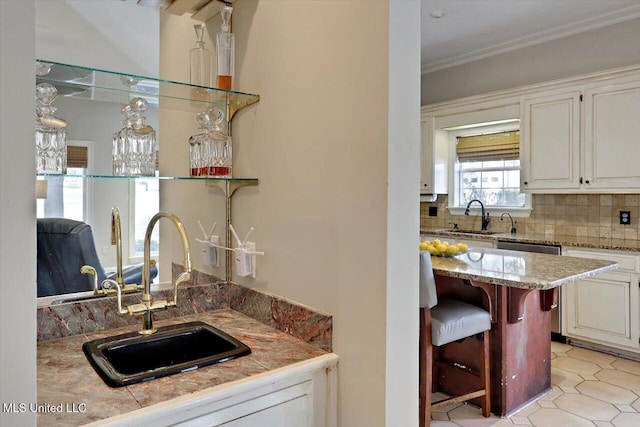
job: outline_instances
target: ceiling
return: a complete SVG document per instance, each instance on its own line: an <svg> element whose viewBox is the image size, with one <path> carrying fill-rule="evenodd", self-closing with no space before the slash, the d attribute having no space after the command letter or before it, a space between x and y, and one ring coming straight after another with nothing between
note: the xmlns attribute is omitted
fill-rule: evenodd
<svg viewBox="0 0 640 427"><path fill-rule="evenodd" d="M422 14L421 21L422 69L423 73L439 70L505 52L640 17L640 0L422 0ZM435 19L430 15L435 12L444 12L443 17Z"/></svg>

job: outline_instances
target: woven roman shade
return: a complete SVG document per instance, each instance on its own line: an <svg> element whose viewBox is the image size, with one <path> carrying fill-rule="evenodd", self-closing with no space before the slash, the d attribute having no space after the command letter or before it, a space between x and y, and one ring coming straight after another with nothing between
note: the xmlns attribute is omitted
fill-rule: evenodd
<svg viewBox="0 0 640 427"><path fill-rule="evenodd" d="M88 152L87 147L79 146L67 146L67 167L80 168L88 168Z"/></svg>
<svg viewBox="0 0 640 427"><path fill-rule="evenodd" d="M456 152L459 162L478 161L511 160L515 160L519 159L519 131L502 132L489 134L460 137L457 138Z"/></svg>

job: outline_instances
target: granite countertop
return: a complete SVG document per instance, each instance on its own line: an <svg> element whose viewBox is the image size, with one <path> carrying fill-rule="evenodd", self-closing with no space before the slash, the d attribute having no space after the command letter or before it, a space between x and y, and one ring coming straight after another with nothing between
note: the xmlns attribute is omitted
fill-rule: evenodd
<svg viewBox="0 0 640 427"><path fill-rule="evenodd" d="M161 326L199 320L218 328L243 342L251 348L252 354L237 359L187 372L119 388L112 388L106 385L90 365L82 350L82 344L87 341L137 330L137 325L39 342L37 349L37 381L38 403L43 409L38 411L38 425L58 426L81 425L125 413L199 391L324 355L329 353L321 349L231 309L223 309L197 314L156 321L155 326ZM62 406L62 412L55 411Z"/></svg>
<svg viewBox="0 0 640 427"><path fill-rule="evenodd" d="M524 233L519 232L515 234L507 233L478 234L470 233L453 232L447 229L421 229L419 233L424 234L457 237L468 239L497 240L527 243L555 245L600 249L630 251L636 252L640 251L640 240L628 239L598 238L596 237L581 237L568 235Z"/></svg>
<svg viewBox="0 0 640 427"><path fill-rule="evenodd" d="M497 249L483 248L470 248L468 252L451 258L432 256L433 269L435 274L519 288L544 290L554 288L573 281L588 277L610 270L616 269L618 264L614 262L563 256Z"/></svg>

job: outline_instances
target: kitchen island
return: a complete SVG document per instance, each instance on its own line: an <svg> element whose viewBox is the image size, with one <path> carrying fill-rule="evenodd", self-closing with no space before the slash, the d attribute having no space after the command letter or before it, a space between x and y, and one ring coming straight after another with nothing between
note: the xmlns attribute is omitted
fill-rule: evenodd
<svg viewBox="0 0 640 427"><path fill-rule="evenodd" d="M502 416L509 416L551 390L551 342L550 310L557 305L558 288L565 284L617 268L616 262L485 248L471 248L467 253L450 258L433 256L432 261L439 297L451 296L485 308L490 312L492 323L490 356L492 413ZM459 343L452 343L438 349L444 357L450 357L473 369L477 369L478 340L466 340ZM475 385L456 381L456 376L445 368L437 378L438 389L453 394L463 394Z"/></svg>

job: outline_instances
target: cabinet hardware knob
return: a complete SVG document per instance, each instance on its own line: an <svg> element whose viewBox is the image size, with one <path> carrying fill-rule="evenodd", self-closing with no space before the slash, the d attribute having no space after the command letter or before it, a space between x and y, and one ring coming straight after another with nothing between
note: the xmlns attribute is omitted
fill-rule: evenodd
<svg viewBox="0 0 640 427"><path fill-rule="evenodd" d="M524 181L524 185L528 185L528 182L526 181Z"/></svg>
<svg viewBox="0 0 640 427"><path fill-rule="evenodd" d="M583 184L583 179L581 176L579 179L579 183L582 184Z"/></svg>
<svg viewBox="0 0 640 427"><path fill-rule="evenodd" d="M591 182L588 180L586 180L585 183L588 184Z"/></svg>

